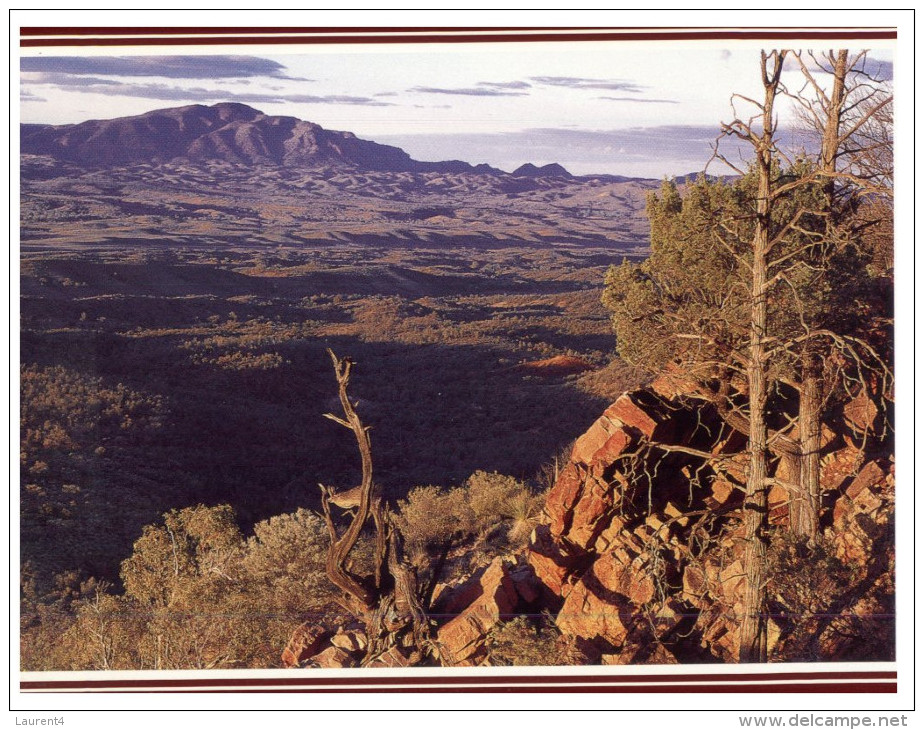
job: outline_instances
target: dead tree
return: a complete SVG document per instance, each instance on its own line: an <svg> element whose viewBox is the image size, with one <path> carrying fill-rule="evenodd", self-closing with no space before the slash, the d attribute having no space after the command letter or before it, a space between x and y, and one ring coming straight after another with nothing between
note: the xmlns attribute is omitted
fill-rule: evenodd
<svg viewBox="0 0 924 730"><path fill-rule="evenodd" d="M361 459L362 478L359 486L338 493L321 484L322 506L330 539L325 571L332 583L342 591L341 605L366 626L368 648L362 666L408 666L426 664L437 657L430 634L430 626L422 604L416 573L404 560L402 537L374 485L369 427L363 424L347 393L353 365L349 358L340 359L328 349L335 371L343 417L331 414L325 416L352 431L356 439ZM371 518L374 534L374 574L366 576L353 573L350 556ZM340 533L331 505L350 514L348 526Z"/></svg>
<svg viewBox="0 0 924 730"><path fill-rule="evenodd" d="M771 232L773 228L773 203L779 193L774 188L774 164L776 151L774 105L779 90L785 51L774 51L769 54L761 52L761 77L765 97L760 101L739 97L756 106L760 127L755 129L755 119L747 120L737 119L723 126L724 134L736 137L752 145L755 153L755 168L757 176L756 208L750 261L751 283L749 320L750 326L746 371L748 383L749 459L745 497L744 595L741 621L739 658L740 662L761 662L767 659L766 628L764 614L764 566L766 559L765 531L767 515L768 461L769 450L766 406L768 394L767 359L767 303L769 287L770 253L774 243Z"/></svg>
<svg viewBox="0 0 924 730"><path fill-rule="evenodd" d="M891 95L882 82L867 72L867 52L851 54L845 49L817 54L810 52L791 52L806 83L797 93L788 93L805 128L820 140L818 159L803 185L820 184L823 194L824 229L807 262L823 275L830 259L857 236L861 221L852 215L862 198L891 199ZM818 529L821 491L820 483L821 415L824 405L824 373L827 356L839 346L823 333L804 339L796 353L800 396L799 431L801 446L799 489L791 513L791 523L795 535L813 540ZM823 329L824 309L817 316L802 315L803 330L807 333ZM861 372L868 357L858 364Z"/></svg>

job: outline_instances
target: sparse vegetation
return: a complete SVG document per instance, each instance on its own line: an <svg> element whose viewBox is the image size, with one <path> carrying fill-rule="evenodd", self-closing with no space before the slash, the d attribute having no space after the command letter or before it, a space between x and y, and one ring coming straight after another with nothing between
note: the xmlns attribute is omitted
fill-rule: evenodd
<svg viewBox="0 0 924 730"><path fill-rule="evenodd" d="M632 209L652 184L598 179L548 181L527 165L519 177L434 171L428 166L364 171L347 166L302 170L207 160L155 163L114 150L107 174L26 156L23 161L21 492L21 660L24 670L198 669L285 666L541 665L884 659L894 655L894 474L891 318L891 92L862 70L864 54L762 52L763 102L741 97L757 111L721 126L721 133L751 146L755 160L734 180L667 181L648 198L652 253L642 261L638 223L595 219L591 199L620 194L600 210ZM786 158L778 144L776 104L790 95L820 139L819 154ZM790 93L780 79L789 53L816 97ZM503 195L511 215L499 221L485 202ZM617 394L641 383L644 369L660 377L609 405ZM621 359L611 359L610 308ZM326 351L334 365L337 390L332 391ZM830 74L830 96L814 79Z"/></svg>

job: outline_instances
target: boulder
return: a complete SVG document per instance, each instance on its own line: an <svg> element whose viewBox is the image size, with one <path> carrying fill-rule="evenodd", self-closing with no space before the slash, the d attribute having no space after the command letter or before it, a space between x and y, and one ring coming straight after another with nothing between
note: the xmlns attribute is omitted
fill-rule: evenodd
<svg viewBox="0 0 924 730"><path fill-rule="evenodd" d="M488 567L477 580L478 596L454 618L437 630L437 637L443 664L451 666L473 666L483 663L487 655L485 643L487 635L496 625L512 616L519 600L515 579L511 576L509 559L498 557Z"/></svg>
<svg viewBox="0 0 924 730"><path fill-rule="evenodd" d="M549 519L550 532L556 536L561 536L569 529L572 519L572 512L582 492L584 482L588 473L587 468L579 463L571 462L560 472L559 476L546 498L545 512Z"/></svg>
<svg viewBox="0 0 924 730"><path fill-rule="evenodd" d="M394 646L389 649L378 656L366 666L377 668L403 668L410 666L410 660L408 656L402 652L398 646Z"/></svg>
<svg viewBox="0 0 924 730"><path fill-rule="evenodd" d="M884 533L891 511L891 495L894 489L894 477L874 460L864 465L849 483L843 493L836 501L833 510L833 535L837 556L846 563L853 563L865 568L874 557L875 543Z"/></svg>
<svg viewBox="0 0 924 730"><path fill-rule="evenodd" d="M617 486L620 481L619 475L614 475L612 482L591 474L584 481L580 497L570 513L570 523L561 535L580 550L589 550L603 530L610 524L614 509L620 503L621 491Z"/></svg>
<svg viewBox="0 0 924 730"><path fill-rule="evenodd" d="M843 414L846 424L857 434L863 434L874 430L879 412L875 403L865 392L861 393L846 403L843 407Z"/></svg>
<svg viewBox="0 0 924 730"><path fill-rule="evenodd" d="M331 646L310 658L309 665L319 668L345 668L357 666L358 662L353 654L337 646Z"/></svg>
<svg viewBox="0 0 924 730"><path fill-rule="evenodd" d="M352 654L364 652L368 644L366 636L364 632L356 630L340 630L335 635L330 638L330 643L334 646L342 649Z"/></svg>

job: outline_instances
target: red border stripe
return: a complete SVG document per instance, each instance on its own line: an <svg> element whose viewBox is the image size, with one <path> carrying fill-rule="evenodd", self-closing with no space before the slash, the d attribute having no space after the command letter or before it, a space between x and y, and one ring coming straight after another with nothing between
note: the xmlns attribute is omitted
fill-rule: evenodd
<svg viewBox="0 0 924 730"><path fill-rule="evenodd" d="M826 40L841 39L864 40L887 40L897 38L897 29L846 29L842 31L812 29L800 30L718 29L679 31L651 29L616 32L609 30L553 33L546 30L521 33L501 32L494 34L479 32L466 32L443 35L428 31L417 32L400 29L400 34L380 35L362 35L360 29L351 29L351 35L292 35L293 29L261 30L262 35L222 35L222 29L201 29L204 35L180 37L167 34L156 37L133 31L133 35L114 37L88 29L79 29L79 34L57 37L27 37L20 40L20 47L95 47L133 46L246 45L321 45L344 44L513 43L536 42L692 40Z"/></svg>
<svg viewBox="0 0 924 730"><path fill-rule="evenodd" d="M766 687L793 686L807 680L825 680L839 684L812 684L816 689L850 685L861 687L885 685L893 686L898 674L894 671L871 671L867 672L830 672L818 673L806 672L719 674L635 675L587 675L463 676L394 676L314 677L305 675L271 678L258 677L182 679L38 680L20 682L22 690L72 690L89 688L122 690L143 689L164 690L188 688L221 688L301 687L353 687L415 685L422 689L429 685L463 685L498 686L515 684L528 685L544 685L547 689L557 685L620 685L649 683L664 686L689 686L690 682L714 683L715 687L743 684L758 684Z"/></svg>
<svg viewBox="0 0 924 730"><path fill-rule="evenodd" d="M593 693L630 694L678 693L683 694L707 693L732 694L763 693L784 694L788 693L803 694L876 694L897 693L897 683L884 682L856 683L849 682L837 684L802 683L715 685L669 684L645 685L617 685L523 686L500 685L495 687L475 686L423 687L408 686L392 687L350 687L246 688L233 687L190 690L199 694L228 693L253 694L264 693L284 694L299 693L481 693ZM124 688L105 691L108 693L158 693L176 691L167 689ZM84 692L89 688L66 690L63 693Z"/></svg>

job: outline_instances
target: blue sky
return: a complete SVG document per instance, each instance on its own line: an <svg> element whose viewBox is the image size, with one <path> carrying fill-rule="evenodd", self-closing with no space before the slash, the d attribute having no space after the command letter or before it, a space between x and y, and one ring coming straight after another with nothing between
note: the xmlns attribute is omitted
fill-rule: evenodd
<svg viewBox="0 0 924 730"><path fill-rule="evenodd" d="M719 123L732 118L731 93L759 94L759 46L749 44L584 42L567 44L488 44L460 46L325 48L290 54L210 50L194 55L112 55L34 52L21 58L20 110L22 122L63 124L142 113L153 109L197 103L243 102L272 115L293 116L380 142L398 145L420 160L461 159L511 170L527 161L538 165L558 162L576 174L603 173L656 177L700 171L708 160ZM873 49L871 69L891 78L890 49ZM792 88L800 87L795 70L787 74ZM781 122L787 125L790 111L781 105Z"/></svg>

